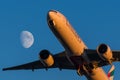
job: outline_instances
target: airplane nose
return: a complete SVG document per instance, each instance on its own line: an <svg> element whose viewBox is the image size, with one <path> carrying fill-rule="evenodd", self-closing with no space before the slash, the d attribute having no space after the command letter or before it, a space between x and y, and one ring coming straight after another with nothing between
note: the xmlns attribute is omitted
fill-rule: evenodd
<svg viewBox="0 0 120 80"><path fill-rule="evenodd" d="M57 11L53 10L48 11L50 12L57 13Z"/></svg>
<svg viewBox="0 0 120 80"><path fill-rule="evenodd" d="M54 10L50 10L48 13L49 18L50 17L58 12Z"/></svg>
<svg viewBox="0 0 120 80"><path fill-rule="evenodd" d="M53 22L55 16L57 12L58 11L52 10L50 10L47 15L47 19L48 23L50 26L54 26L55 24L54 20Z"/></svg>

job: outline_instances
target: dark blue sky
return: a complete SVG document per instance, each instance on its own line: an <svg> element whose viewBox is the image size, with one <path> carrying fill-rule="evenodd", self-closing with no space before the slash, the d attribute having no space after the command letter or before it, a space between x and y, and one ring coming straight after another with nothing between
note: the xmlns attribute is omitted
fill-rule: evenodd
<svg viewBox="0 0 120 80"><path fill-rule="evenodd" d="M56 53L64 50L60 43L57 40L48 27L46 19L47 12L51 9L57 10L64 14L70 22L89 48L96 49L97 47L100 43L104 43L108 44L111 48L113 50L120 50L120 1L118 0L87 0L77 0L79 1L71 0L19 0L1 0L0 3L0 37L1 35L0 42L0 49L1 47L0 54L0 70L1 68L0 75L0 79L3 80L56 80L85 80L87 79L83 76L84 77L79 77L76 73L76 71L71 71L67 70L59 71L59 69L51 69L46 72L45 70L35 70L35 72L22 70L23 71L8 71L2 72L2 68L21 64L33 61L39 59L38 56L39 51L43 49L47 49L51 51L52 53ZM33 33L35 40L35 41L32 47L28 49L23 48L20 42L20 34L22 30L27 30ZM120 76L120 63L115 63L116 68L115 75L115 80L119 80ZM108 67L104 67L104 68L106 72L109 70L110 66L106 66Z"/></svg>

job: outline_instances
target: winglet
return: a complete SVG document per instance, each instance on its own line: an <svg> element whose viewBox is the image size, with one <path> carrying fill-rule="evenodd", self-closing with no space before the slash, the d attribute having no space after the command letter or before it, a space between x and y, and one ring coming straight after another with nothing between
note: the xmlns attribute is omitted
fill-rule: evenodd
<svg viewBox="0 0 120 80"><path fill-rule="evenodd" d="M114 76L115 67L116 66L112 65L108 73L108 78L109 80L113 80Z"/></svg>

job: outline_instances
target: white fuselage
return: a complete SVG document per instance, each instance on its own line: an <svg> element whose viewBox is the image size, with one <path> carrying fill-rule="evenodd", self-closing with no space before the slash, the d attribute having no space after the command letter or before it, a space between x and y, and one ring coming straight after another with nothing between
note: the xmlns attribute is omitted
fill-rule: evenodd
<svg viewBox="0 0 120 80"><path fill-rule="evenodd" d="M48 24L50 28L54 34L63 46L65 49L69 57L70 56L80 56L84 53L84 49L87 49L87 47L82 40L77 34L70 24L69 23L67 19L60 13L58 11L54 11L52 10L48 12L47 18ZM92 72L88 74L85 74L88 79L91 80L108 80L108 79L105 73L102 68L95 68L97 69L92 69Z"/></svg>

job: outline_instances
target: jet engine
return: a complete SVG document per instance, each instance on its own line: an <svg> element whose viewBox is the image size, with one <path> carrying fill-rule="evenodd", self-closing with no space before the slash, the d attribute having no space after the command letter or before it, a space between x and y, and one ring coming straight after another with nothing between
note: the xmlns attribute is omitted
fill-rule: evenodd
<svg viewBox="0 0 120 80"><path fill-rule="evenodd" d="M101 59L103 60L110 61L112 58L112 52L109 46L105 44L100 44L97 49L97 52Z"/></svg>
<svg viewBox="0 0 120 80"><path fill-rule="evenodd" d="M54 60L52 55L51 54L48 50L42 50L39 54L39 56L43 64L47 67L49 67L53 65L54 64Z"/></svg>

